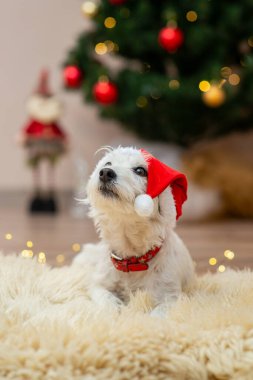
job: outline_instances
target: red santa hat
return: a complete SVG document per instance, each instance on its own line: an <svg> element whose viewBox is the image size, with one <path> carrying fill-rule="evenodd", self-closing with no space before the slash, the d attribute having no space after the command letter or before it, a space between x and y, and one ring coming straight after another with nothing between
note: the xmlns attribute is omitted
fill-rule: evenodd
<svg viewBox="0 0 253 380"><path fill-rule="evenodd" d="M154 204L153 199L159 195L169 186L171 187L173 197L174 197L177 216L177 220L181 216L182 212L182 206L187 198L187 180L185 175L171 168L160 161L153 156L145 150L142 149L140 150L146 161L148 166L147 189L145 194L138 195L135 200L134 206L136 211L140 216L144 216L149 217L152 213L154 208Z"/></svg>

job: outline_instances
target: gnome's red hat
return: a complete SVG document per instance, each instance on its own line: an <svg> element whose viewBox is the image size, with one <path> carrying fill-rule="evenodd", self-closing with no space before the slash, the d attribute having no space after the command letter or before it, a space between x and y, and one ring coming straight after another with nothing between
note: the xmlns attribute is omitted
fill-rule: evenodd
<svg viewBox="0 0 253 380"><path fill-rule="evenodd" d="M49 72L47 69L43 69L40 74L38 84L35 90L35 94L38 94L43 96L46 97L52 96L52 94L49 88Z"/></svg>
<svg viewBox="0 0 253 380"><path fill-rule="evenodd" d="M175 205L177 214L177 219L181 216L182 212L182 206L187 198L187 180L185 175L171 168L160 161L143 149L140 150L146 161L148 166L147 189L145 194L138 195L135 200L134 206L137 213L141 216L149 216L153 213L154 205L153 198L157 197L160 194L169 186L171 186L173 196L175 201Z"/></svg>

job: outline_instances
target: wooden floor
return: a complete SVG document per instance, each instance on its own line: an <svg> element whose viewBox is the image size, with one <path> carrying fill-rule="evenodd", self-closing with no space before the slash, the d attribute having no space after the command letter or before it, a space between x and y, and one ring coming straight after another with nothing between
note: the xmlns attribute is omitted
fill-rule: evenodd
<svg viewBox="0 0 253 380"><path fill-rule="evenodd" d="M62 205L62 211L56 216L30 216L25 210L25 205L24 200L12 202L10 199L4 200L3 195L0 199L0 249L6 254L13 252L20 252L27 248L27 241L32 241L33 245L31 249L36 257L42 250L46 255L47 262L53 265L61 265L70 263L73 257L76 253L73 249L78 250L78 246L88 242L93 242L97 241L97 236L92 223L88 218L81 219L77 219L70 215L70 204L66 204ZM202 273L208 270L216 271L220 265L242 268L249 267L253 269L253 221L233 220L224 220L222 221L199 223L178 223L177 231L188 247L194 260L196 261L198 272ZM231 250L236 254L233 260L229 260L224 257L224 251L228 249ZM209 257L214 257L218 260L216 266L209 266Z"/></svg>

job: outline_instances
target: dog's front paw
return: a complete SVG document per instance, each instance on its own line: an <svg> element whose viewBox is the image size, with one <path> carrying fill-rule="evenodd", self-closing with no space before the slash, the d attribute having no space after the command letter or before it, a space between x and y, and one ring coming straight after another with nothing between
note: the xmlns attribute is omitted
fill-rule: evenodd
<svg viewBox="0 0 253 380"><path fill-rule="evenodd" d="M109 294L104 301L104 307L106 307L116 311L120 311L121 308L124 304L120 299L112 294Z"/></svg>
<svg viewBox="0 0 253 380"><path fill-rule="evenodd" d="M100 309L106 310L110 309L112 311L119 311L122 306L123 306L123 302L117 297L112 293L105 289L100 287L97 287L90 290L90 294L92 299Z"/></svg>

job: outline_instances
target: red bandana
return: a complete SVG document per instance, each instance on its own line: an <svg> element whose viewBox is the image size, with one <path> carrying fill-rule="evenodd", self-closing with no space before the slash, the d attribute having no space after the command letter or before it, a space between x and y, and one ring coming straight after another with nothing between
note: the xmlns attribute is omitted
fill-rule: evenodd
<svg viewBox="0 0 253 380"><path fill-rule="evenodd" d="M115 254L111 253L111 258L112 262L116 269L125 272L146 271L149 267L147 263L153 258L156 256L159 251L160 251L161 247L155 247L155 248L149 251L143 255L139 257L133 256L129 258L124 259L118 258Z"/></svg>

